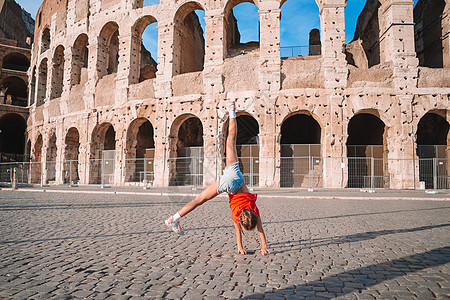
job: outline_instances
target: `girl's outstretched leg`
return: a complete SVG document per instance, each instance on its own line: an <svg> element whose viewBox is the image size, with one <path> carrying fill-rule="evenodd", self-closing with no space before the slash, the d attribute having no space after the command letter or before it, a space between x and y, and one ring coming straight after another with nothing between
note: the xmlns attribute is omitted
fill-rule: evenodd
<svg viewBox="0 0 450 300"><path fill-rule="evenodd" d="M165 224L175 232L180 234L184 233L181 227L180 222L180 218L193 210L198 206L215 197L218 195L217 191L218 183L219 182L215 182L203 191L201 193L188 203L179 211L174 215L165 220Z"/></svg>
<svg viewBox="0 0 450 300"><path fill-rule="evenodd" d="M236 145L237 135L237 126L235 110L235 103L233 102L229 102L227 108L229 115L228 134L226 142L226 166L228 166L238 162L238 158Z"/></svg>

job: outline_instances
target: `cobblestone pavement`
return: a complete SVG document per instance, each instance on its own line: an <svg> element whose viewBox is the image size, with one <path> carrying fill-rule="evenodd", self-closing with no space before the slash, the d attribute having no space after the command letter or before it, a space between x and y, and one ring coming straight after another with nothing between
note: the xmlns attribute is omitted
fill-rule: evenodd
<svg viewBox="0 0 450 300"><path fill-rule="evenodd" d="M150 298L193 299L239 298L252 299L300 299L304 298L381 299L428 299L433 298L448 299L450 295L450 201L325 199L280 199L262 197L257 201L272 253L264 257L258 254L256 241L243 241L250 254L243 256L237 254L234 232L226 197L219 197L208 202L181 220L187 234L180 236L168 230L163 224L164 218L178 209L192 197L186 196L126 195L120 194L6 191L0 192L0 297L19 299L146 299Z"/></svg>

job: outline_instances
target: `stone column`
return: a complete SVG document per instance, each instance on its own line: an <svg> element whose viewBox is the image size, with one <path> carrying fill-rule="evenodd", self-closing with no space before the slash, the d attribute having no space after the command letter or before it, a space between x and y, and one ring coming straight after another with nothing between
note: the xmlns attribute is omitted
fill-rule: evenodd
<svg viewBox="0 0 450 300"><path fill-rule="evenodd" d="M88 51L89 55L88 62L88 80L85 85L84 94L85 105L86 109L93 109L95 105L94 101L94 97L95 89L99 76L97 69L98 68L97 64L98 60L98 52L100 51L99 46L99 38L96 36L89 40Z"/></svg>
<svg viewBox="0 0 450 300"><path fill-rule="evenodd" d="M279 91L281 84L281 76L280 67L281 63L280 52L280 27L281 11L279 8L279 3L275 1L265 2L264 1L260 3L259 15L260 27L260 69L259 73L260 89L264 91Z"/></svg>
<svg viewBox="0 0 450 300"><path fill-rule="evenodd" d="M264 107L262 112L263 116L261 120L259 137L260 147L258 163L259 167L259 187L280 187L280 135L279 133L280 127L276 126L276 117L275 106L271 103L275 103L276 99L257 99L258 102L263 103Z"/></svg>
<svg viewBox="0 0 450 300"><path fill-rule="evenodd" d="M158 98L164 98L172 96L172 70L173 50L172 46L173 42L173 27L172 23L170 19L160 20L158 23L158 70L156 75L155 84L155 96Z"/></svg>
<svg viewBox="0 0 450 300"><path fill-rule="evenodd" d="M65 147L64 125L62 121L57 121L56 124L56 132L55 130L56 138L56 145L57 151L56 155L55 178L55 183L58 184L63 184L64 182L64 176L63 172L64 168L64 164L65 156L64 158L65 148Z"/></svg>
<svg viewBox="0 0 450 300"><path fill-rule="evenodd" d="M70 91L71 87L71 76L73 65L73 49L74 48L70 47L64 50L64 64L63 85L63 89L60 102L60 106L61 114L64 115L68 114L68 105L67 101L69 100Z"/></svg>
<svg viewBox="0 0 450 300"><path fill-rule="evenodd" d="M384 3L380 9L381 14L380 29L380 56L381 62L392 62L394 67L394 85L401 90L417 87L418 68L418 60L416 56L414 40L413 0L389 0Z"/></svg>
<svg viewBox="0 0 450 300"><path fill-rule="evenodd" d="M348 167L347 153L346 149L347 129L343 116L343 107L344 97L340 95L328 95L329 110L329 114L327 117L326 124L324 125L321 143L323 160L323 188L341 188L346 186Z"/></svg>
<svg viewBox="0 0 450 300"><path fill-rule="evenodd" d="M131 62L131 58L135 51L136 51L133 47L133 41L134 39L131 33L127 33L127 34L119 36L119 61L116 80L115 98L115 102L118 106L126 102L128 97L128 87L131 82L130 78L131 76L130 68Z"/></svg>
<svg viewBox="0 0 450 300"><path fill-rule="evenodd" d="M222 10L210 10L206 11L205 22L206 22L205 31L205 60L203 74L204 89L208 99L205 101L217 102L212 98L216 95L224 92L223 80L223 66L225 54L225 39L224 16Z"/></svg>
<svg viewBox="0 0 450 300"><path fill-rule="evenodd" d="M324 76L325 80L325 87L333 90L329 93L340 93L347 85L347 79L348 69L344 51L345 43L345 13L344 15L345 4L345 0L339 0L329 4L324 4L320 10L321 30L322 35L321 39Z"/></svg>
<svg viewBox="0 0 450 300"><path fill-rule="evenodd" d="M442 40L442 44L443 48L442 50L443 58L443 64L444 68L450 68L450 38L449 34L447 34L445 39ZM446 0L446 5L444 9L444 11L442 15L443 17L441 21L442 27L442 35L444 36L445 34L450 32L450 2Z"/></svg>

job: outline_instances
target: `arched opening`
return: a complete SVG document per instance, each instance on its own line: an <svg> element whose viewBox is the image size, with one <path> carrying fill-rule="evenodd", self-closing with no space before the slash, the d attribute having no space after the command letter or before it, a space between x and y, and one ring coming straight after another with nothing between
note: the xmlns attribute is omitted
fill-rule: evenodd
<svg viewBox="0 0 450 300"><path fill-rule="evenodd" d="M91 156L93 159L91 160L90 183L97 184L109 184L114 183L115 157L115 147L116 149L115 132L114 127L109 123L102 123L95 128L92 134L92 143L91 150L92 148Z"/></svg>
<svg viewBox="0 0 450 300"><path fill-rule="evenodd" d="M72 51L72 68L71 81L71 85L75 85L87 82L87 75L89 54L88 45L88 36L83 33L78 36L74 43Z"/></svg>
<svg viewBox="0 0 450 300"><path fill-rule="evenodd" d="M172 145L170 168L171 172L170 185L201 185L203 181L203 126L201 120L193 115L184 115L177 118L173 123L170 136Z"/></svg>
<svg viewBox="0 0 450 300"><path fill-rule="evenodd" d="M230 0L227 4L224 12L225 18L225 25L226 51L228 58L244 52L249 52L253 50L259 50L259 41L260 37L259 30L260 27L259 22L259 10L253 1L239 1Z"/></svg>
<svg viewBox="0 0 450 300"><path fill-rule="evenodd" d="M320 23L319 9L315 0L311 0L303 2L288 0L281 6L280 35L280 56L283 57L310 56L321 54ZM306 18L302 18L301 22L299 22L299 16L309 16Z"/></svg>
<svg viewBox="0 0 450 300"><path fill-rule="evenodd" d="M50 48L50 30L49 28L45 28L42 33L41 42L41 54Z"/></svg>
<svg viewBox="0 0 450 300"><path fill-rule="evenodd" d="M36 183L38 184L42 182L42 154L43 140L42 135L39 135L34 145L34 148L31 167L32 171L32 183Z"/></svg>
<svg viewBox="0 0 450 300"><path fill-rule="evenodd" d="M54 132L50 137L48 144L46 155L46 173L47 183L53 183L56 179L56 171L57 149L57 142L56 135Z"/></svg>
<svg viewBox="0 0 450 300"><path fill-rule="evenodd" d="M448 167L449 165L447 161L448 157L449 125L447 121L442 115L446 116L444 111L441 116L438 112L434 113L432 112L424 115L420 120L418 124L417 135L417 147L416 151L419 158L419 180L425 182L425 188L435 188L437 189L448 188L449 184L448 175Z"/></svg>
<svg viewBox="0 0 450 300"><path fill-rule="evenodd" d="M296 114L287 118L283 123L281 127L281 146L280 144L281 164L280 187L318 187L322 185L321 133L321 128L317 121L312 116L304 114Z"/></svg>
<svg viewBox="0 0 450 300"><path fill-rule="evenodd" d="M68 130L65 139L65 157L63 174L64 176L64 183L68 183L70 184L79 182L79 171L78 173L80 147L79 134L77 128L73 127Z"/></svg>
<svg viewBox="0 0 450 300"><path fill-rule="evenodd" d="M381 55L380 51L380 34L379 13L379 9L381 5L380 1L376 0L374 1L367 1L362 11L357 20L355 32L352 40L346 47L346 51L347 61L351 64L360 67L368 68L380 64L380 59ZM352 6L346 9L346 15L351 12L350 9L355 10L354 15L360 10L352 4Z"/></svg>
<svg viewBox="0 0 450 300"><path fill-rule="evenodd" d="M444 9L446 4L444 0L419 0L414 8L414 19L415 41L416 52L419 59L419 65L421 66L435 68L440 68L444 67L444 53L449 53L449 49L444 49L443 39L448 32L444 32L443 19Z"/></svg>
<svg viewBox="0 0 450 300"><path fill-rule="evenodd" d="M136 49L136 55L131 59L136 60L130 64L136 68L132 73L134 83L135 82L141 82L149 79L156 78L157 66L157 55L158 35L157 22L155 18L151 16L145 16L137 21L133 28L133 33L135 37L133 40L133 49Z"/></svg>
<svg viewBox="0 0 450 300"><path fill-rule="evenodd" d="M99 43L98 45L99 49L98 54L97 69L99 73L99 79L106 75L109 75L117 72L118 68L119 58L119 26L114 22L108 22L102 29L100 33Z"/></svg>
<svg viewBox="0 0 450 300"><path fill-rule="evenodd" d="M389 178L387 170L387 147L386 142L387 132L387 128L381 119L374 115L367 113L361 113L351 118L348 127L347 152L348 162L348 188L389 188Z"/></svg>
<svg viewBox="0 0 450 300"><path fill-rule="evenodd" d="M11 76L6 78L2 80L0 87L0 103L3 104L19 106L26 107L28 103L28 92L27 94L28 89L27 85L24 80L20 78L15 76Z"/></svg>
<svg viewBox="0 0 450 300"><path fill-rule="evenodd" d="M50 99L53 99L61 97L63 89L64 62L64 47L60 44L55 50L55 52L53 58L53 66L51 90L51 95Z"/></svg>
<svg viewBox="0 0 450 300"><path fill-rule="evenodd" d="M204 11L203 7L198 2L188 2L180 7L177 12L174 19L174 33L173 56L173 75L202 71L204 67L205 44L204 31L196 11Z"/></svg>
<svg viewBox="0 0 450 300"><path fill-rule="evenodd" d="M126 158L127 156L126 167L126 181L131 182L141 182L145 183L154 181L154 155L155 151L154 134L154 130L152 124L145 118L138 118L131 123L127 133Z"/></svg>
<svg viewBox="0 0 450 300"><path fill-rule="evenodd" d="M4 69L14 70L26 72L30 66L30 62L28 58L24 55L20 53L10 53L3 58L3 62L2 67Z"/></svg>
<svg viewBox="0 0 450 300"><path fill-rule="evenodd" d="M47 58L43 59L39 67L38 76L38 85L37 96L36 105L39 106L43 104L44 104L46 96L47 86L47 67L48 63L47 62Z"/></svg>
<svg viewBox="0 0 450 300"><path fill-rule="evenodd" d="M31 74L30 91L30 99L29 104L30 106L34 104L35 103L36 89L36 67L33 67L32 73Z"/></svg>
<svg viewBox="0 0 450 300"><path fill-rule="evenodd" d="M27 160L24 154L25 152L25 142L26 126L26 122L23 117L17 114L13 113L8 113L0 118L0 162L15 161L19 161L19 162Z"/></svg>

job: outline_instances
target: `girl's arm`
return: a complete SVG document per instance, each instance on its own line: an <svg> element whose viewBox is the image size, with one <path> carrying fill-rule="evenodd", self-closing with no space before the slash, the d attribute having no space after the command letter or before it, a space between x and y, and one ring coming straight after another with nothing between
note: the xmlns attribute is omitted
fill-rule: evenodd
<svg viewBox="0 0 450 300"><path fill-rule="evenodd" d="M270 252L267 248L267 244L265 234L262 226L262 222L260 217L258 217L257 228L260 236L261 242L261 248L259 252L263 255L270 254Z"/></svg>
<svg viewBox="0 0 450 300"><path fill-rule="evenodd" d="M238 253L241 254L247 254L246 250L243 248L242 241L242 235L241 230L239 224L237 224L234 222L233 221L235 228L236 232L236 236L238 249Z"/></svg>

